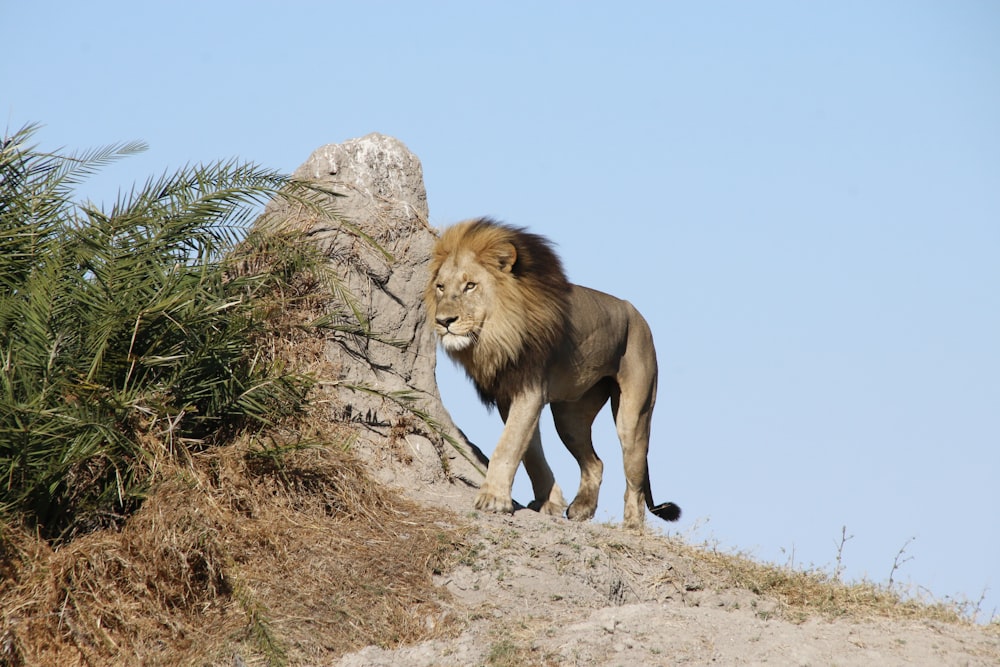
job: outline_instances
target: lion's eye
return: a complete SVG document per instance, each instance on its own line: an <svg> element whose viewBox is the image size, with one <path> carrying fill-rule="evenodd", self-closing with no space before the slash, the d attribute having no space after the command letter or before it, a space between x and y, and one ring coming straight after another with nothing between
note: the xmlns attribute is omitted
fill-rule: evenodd
<svg viewBox="0 0 1000 667"><path fill-rule="evenodd" d="M442 293L444 292L444 288L443 284L437 284L436 287L436 289L438 293Z"/></svg>
<svg viewBox="0 0 1000 667"><path fill-rule="evenodd" d="M469 292L473 290L477 287L477 283L471 282L467 282L464 287L464 292Z"/></svg>

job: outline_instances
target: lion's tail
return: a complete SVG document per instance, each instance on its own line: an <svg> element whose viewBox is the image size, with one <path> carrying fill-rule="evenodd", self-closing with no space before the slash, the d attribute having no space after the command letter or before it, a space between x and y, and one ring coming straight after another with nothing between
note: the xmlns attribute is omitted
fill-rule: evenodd
<svg viewBox="0 0 1000 667"><path fill-rule="evenodd" d="M659 518L666 521L675 521L679 519L681 515L681 508L673 502L668 502L653 506L651 502L648 503L650 511Z"/></svg>
<svg viewBox="0 0 1000 667"><path fill-rule="evenodd" d="M672 502L668 502L655 505L653 503L650 480L647 465L644 487L646 504L651 513L663 520L668 521L677 521L681 515L681 508L676 504Z"/></svg>

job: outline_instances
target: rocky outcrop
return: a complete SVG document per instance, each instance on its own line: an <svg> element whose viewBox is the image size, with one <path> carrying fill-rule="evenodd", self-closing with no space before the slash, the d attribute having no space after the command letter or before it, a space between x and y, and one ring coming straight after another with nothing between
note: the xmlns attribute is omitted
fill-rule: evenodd
<svg viewBox="0 0 1000 667"><path fill-rule="evenodd" d="M421 300L436 234L429 226L427 200L420 161L400 140L372 133L365 137L319 148L293 173L294 178L315 182L340 195L331 203L345 225L308 210L292 210L286 204L271 204L263 218L304 231L329 257L375 337L330 334L324 355L341 374L332 385L334 400L329 401L330 419L357 422L363 435L353 446L383 481L408 487L413 478L429 483L447 479L477 486L486 467L480 451L466 440L441 403L435 376L436 343Z"/></svg>

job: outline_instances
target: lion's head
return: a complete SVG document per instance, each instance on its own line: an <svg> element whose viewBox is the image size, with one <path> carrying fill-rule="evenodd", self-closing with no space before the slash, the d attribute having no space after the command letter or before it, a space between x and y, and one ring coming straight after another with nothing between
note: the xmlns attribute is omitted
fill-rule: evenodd
<svg viewBox="0 0 1000 667"><path fill-rule="evenodd" d="M445 351L463 366L473 381L482 400L488 404L508 400L545 367L566 332L568 283L560 261L547 240L537 235L484 218L456 224L443 233L433 252L429 281L424 296L430 319Z"/></svg>

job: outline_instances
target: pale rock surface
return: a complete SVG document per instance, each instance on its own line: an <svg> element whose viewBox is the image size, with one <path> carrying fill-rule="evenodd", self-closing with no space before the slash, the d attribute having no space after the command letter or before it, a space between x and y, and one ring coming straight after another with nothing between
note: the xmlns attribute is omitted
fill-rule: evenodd
<svg viewBox="0 0 1000 667"><path fill-rule="evenodd" d="M325 353L332 366L341 369L330 390L334 397L329 403L330 417L359 423L363 437L351 447L371 464L376 477L387 484L406 487L446 481L470 489L480 483L486 463L478 449L467 441L441 403L435 376L436 342L422 303L431 251L437 237L428 224L428 207L420 160L397 138L371 133L364 137L318 148L294 173L292 177L317 183L341 196L334 198L333 207L348 225L339 224L308 210L292 210L285 204L271 204L263 219L306 231L334 264L373 330L387 343L362 337L330 334ZM405 406L410 405L427 414L440 429L431 428ZM352 225L368 239L350 229Z"/></svg>

